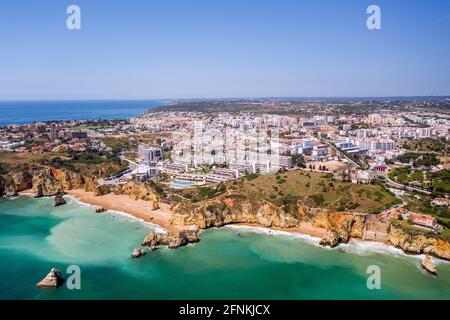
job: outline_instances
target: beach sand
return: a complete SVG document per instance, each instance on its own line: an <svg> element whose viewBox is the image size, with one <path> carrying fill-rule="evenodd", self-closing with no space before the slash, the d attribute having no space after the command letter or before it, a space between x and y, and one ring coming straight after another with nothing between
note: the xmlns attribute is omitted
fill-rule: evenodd
<svg viewBox="0 0 450 320"><path fill-rule="evenodd" d="M122 195L110 194L102 196L95 196L93 192L89 192L82 190L69 190L68 194L81 202L111 210L123 212L131 215L146 222L150 222L170 231L179 231L188 229L192 226L179 226L170 224L169 219L172 213L168 204L160 203L160 209L155 211L151 210L152 205L151 201L135 200L126 195ZM303 222L299 227L287 229L279 228L270 228L272 230L303 234L318 238L322 238L325 234L327 230L314 227L309 223ZM234 224L237 226L261 227L261 225L251 224Z"/></svg>
<svg viewBox="0 0 450 320"><path fill-rule="evenodd" d="M187 226L177 226L170 224L169 219L171 215L170 206L160 202L160 209L156 210L152 210L152 203L149 201L135 200L126 195L119 195L111 194L100 196L95 196L93 192L87 192L83 190L69 190L67 194L84 203L104 208L110 210L124 212L144 221L152 223L160 226L163 228L175 232L190 228Z"/></svg>
<svg viewBox="0 0 450 320"><path fill-rule="evenodd" d="M293 235L298 234L306 235L310 236L314 238L322 238L326 235L327 230L320 228L314 227L311 223L307 222L302 222L299 227L293 228L279 228L275 227L267 228L257 224L246 224L242 223L238 224L234 224L231 226L241 227L239 226L246 227L257 228L269 230L285 232L293 234Z"/></svg>
<svg viewBox="0 0 450 320"><path fill-rule="evenodd" d="M141 200L135 200L126 195L122 195L110 194L102 196L95 196L93 192L89 192L79 189L66 191L68 195L83 203L104 208L110 211L122 212L130 215L138 219L157 225L166 230L172 232L177 232L189 229L196 228L195 226L184 226L174 225L169 222L172 212L169 205L164 203L160 203L160 209L152 211L152 202ZM228 225L232 227L248 227L258 229L264 229L270 234L270 230L277 232L277 231L289 233L293 235L304 235L319 239L323 238L326 234L326 229L314 227L310 222L302 222L299 227L293 228L278 228L274 227L268 228L257 224L239 223ZM22 195L33 196L33 190L27 190L20 193ZM356 239L357 241L366 242L373 242L373 240L368 240ZM385 241L374 241L377 243L388 245Z"/></svg>

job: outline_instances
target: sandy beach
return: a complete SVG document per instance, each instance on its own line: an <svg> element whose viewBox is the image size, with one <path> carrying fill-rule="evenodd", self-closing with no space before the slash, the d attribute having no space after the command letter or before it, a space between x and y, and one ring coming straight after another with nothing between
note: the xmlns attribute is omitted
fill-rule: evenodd
<svg viewBox="0 0 450 320"><path fill-rule="evenodd" d="M310 236L314 238L322 238L326 235L326 230L321 228L314 227L308 222L302 222L299 227L293 228L279 228L273 227L269 228L256 224L246 224L242 223L236 224L230 226L256 228L268 230L284 232L294 234L292 235L299 234Z"/></svg>
<svg viewBox="0 0 450 320"><path fill-rule="evenodd" d="M169 219L171 215L170 205L162 203L160 203L160 210L151 211L152 203L148 201L139 200L135 200L126 195L120 195L110 194L102 196L95 196L93 192L87 192L83 190L71 190L66 193L81 202L95 206L102 207L109 210L124 212L144 221L158 225L169 231L178 231L189 228L189 226L178 226L170 224ZM300 227L287 229L279 228L266 228L268 229L293 233L299 233L317 238L322 238L325 234L327 230L314 227L309 223L303 222ZM262 227L261 225L253 224L234 224L237 226Z"/></svg>
<svg viewBox="0 0 450 320"><path fill-rule="evenodd" d="M135 200L126 195L120 195L110 194L102 196L95 196L93 192L87 192L83 190L69 190L67 194L84 203L104 208L110 210L124 212L144 221L150 222L170 231L179 231L189 227L183 226L184 227L171 225L169 221L171 213L169 205L160 202L160 209L152 211L152 202L140 200Z"/></svg>
<svg viewBox="0 0 450 320"><path fill-rule="evenodd" d="M81 202L91 205L104 208L111 211L116 211L123 212L143 221L155 224L169 231L179 231L191 228L188 226L179 226L170 224L169 219L171 215L170 205L164 203L160 203L160 210L151 211L152 203L148 201L139 200L135 200L126 195L120 195L110 194L102 196L95 196L93 192L89 192L79 189L66 191L67 194ZM287 229L279 228L265 228L257 224L246 224L242 223L232 224L236 226L245 226L270 230L287 232L295 234L301 234L308 235L315 238L321 238L325 235L326 230L312 226L310 222L302 222L299 227ZM34 196L33 190L27 190L20 193L21 195Z"/></svg>
<svg viewBox="0 0 450 320"><path fill-rule="evenodd" d="M110 194L102 196L95 196L93 192L89 192L82 190L68 190L67 194L82 202L95 206L102 207L108 210L119 211L124 212L144 221L153 223L169 231L178 231L189 228L189 226L178 226L170 224L169 220L171 213L170 206L164 203L160 203L160 210L151 211L152 203L148 201L139 200L135 200L126 195L122 195ZM281 228L265 228L269 230L281 231L293 233L299 233L317 238L323 238L327 230L314 227L308 222L302 222L300 226L296 228L285 229ZM234 224L238 226L258 227L261 228L263 226L256 224Z"/></svg>

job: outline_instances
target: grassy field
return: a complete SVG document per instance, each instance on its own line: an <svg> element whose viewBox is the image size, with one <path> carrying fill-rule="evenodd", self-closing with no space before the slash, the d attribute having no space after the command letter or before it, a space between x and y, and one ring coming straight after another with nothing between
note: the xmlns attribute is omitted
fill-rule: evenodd
<svg viewBox="0 0 450 320"><path fill-rule="evenodd" d="M310 172L306 172L299 170L295 170L276 175L264 176L249 175L238 180L228 183L228 189L230 193L243 194L256 199L265 199L275 203L281 204L299 199L303 201L307 206L325 208L338 211L347 211L376 213L402 202L380 185L360 185L344 182L339 182L334 179L331 174Z"/></svg>
<svg viewBox="0 0 450 320"><path fill-rule="evenodd" d="M259 197L274 201L281 201L286 197L297 197L309 206L326 208L339 211L378 212L395 204L401 201L378 185L357 185L349 183L335 181L330 174L326 174L310 172L299 171L291 171L275 176L260 176L253 180L243 179L235 185L240 191L244 191Z"/></svg>

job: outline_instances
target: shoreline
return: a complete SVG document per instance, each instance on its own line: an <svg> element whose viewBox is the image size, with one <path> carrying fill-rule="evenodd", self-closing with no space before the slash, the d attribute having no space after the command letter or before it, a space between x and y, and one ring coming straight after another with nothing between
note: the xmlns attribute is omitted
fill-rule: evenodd
<svg viewBox="0 0 450 320"><path fill-rule="evenodd" d="M333 248L321 246L319 243L322 238L313 236L307 233L303 233L299 231L288 231L280 229L275 229L263 227L255 225L243 224L231 224L224 226L226 228L240 230L272 236L286 236L302 240L307 243L314 246L325 250L340 251L350 254L362 255L361 253L366 252L370 254L385 254L394 257L400 256L414 259L415 260L420 263L425 256L425 254L410 254L398 248L386 243L355 238L350 238L349 243L341 243L338 247ZM429 257L437 264L450 264L450 261L433 256Z"/></svg>
<svg viewBox="0 0 450 320"><path fill-rule="evenodd" d="M66 192L66 196L81 204L94 207L101 207L107 209L106 214L113 213L129 218L137 220L147 225L157 232L163 233L168 232L179 232L193 227L191 226L178 226L170 223L169 219L172 212L169 205L162 203L160 204L161 208L155 211L151 210L152 201L135 200L126 195L120 195L110 194L102 196L95 196L93 192L89 192L82 190L70 190ZM350 238L349 243L343 243L335 248L329 248L318 245L320 241L327 232L325 229L314 227L308 222L303 222L299 227L287 229L279 228L269 228L254 224L238 223L225 225L224 228L243 230L251 232L262 233L271 236L283 235L303 240L310 244L324 249L333 250L340 250L352 254L359 254L354 249L364 251L369 247L368 252L388 254L392 256L399 256L411 257L417 260L422 260L425 254L410 254L385 242L366 240L358 238ZM432 257L436 263L450 263L450 261L436 257ZM34 196L30 189L19 193L20 196Z"/></svg>
<svg viewBox="0 0 450 320"><path fill-rule="evenodd" d="M126 195L119 195L111 194L100 196L95 196L93 192L89 192L82 190L70 190L66 192L68 196L82 203L96 207L101 207L105 209L109 212L115 212L119 214L123 214L134 218L145 223L149 223L166 231L177 232L189 228L189 226L182 227L173 225L169 222L169 220L171 213L169 205L161 203L159 210L151 210L152 202L141 200L135 200Z"/></svg>
<svg viewBox="0 0 450 320"><path fill-rule="evenodd" d="M131 221L136 221L144 225L145 226L150 228L157 233L166 233L167 229L160 225L150 222L144 220L133 215L123 211L113 210L108 210L105 212L103 212L103 214L109 215L112 214L116 214L121 217ZM78 204L83 206L87 206L93 208L94 210L98 207L97 206L84 202L81 201L73 196L72 196L68 194L64 196L68 198ZM98 214L102 214L102 213L98 213Z"/></svg>

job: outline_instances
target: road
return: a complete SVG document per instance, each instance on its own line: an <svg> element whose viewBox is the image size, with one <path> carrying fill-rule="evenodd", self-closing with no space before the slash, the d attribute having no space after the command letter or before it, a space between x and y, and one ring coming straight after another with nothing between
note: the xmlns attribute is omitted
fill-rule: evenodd
<svg viewBox="0 0 450 320"><path fill-rule="evenodd" d="M428 195L431 195L431 192L425 190L412 187L401 184L393 181L387 176L386 177L386 183L394 187L401 189L406 189L410 191L414 191L420 193Z"/></svg>
<svg viewBox="0 0 450 320"><path fill-rule="evenodd" d="M360 164L356 163L355 161L350 158L344 153L339 150L332 144L326 140L322 140L322 142L326 143L329 146L335 150L337 154L344 157L351 163L357 167L360 167Z"/></svg>

